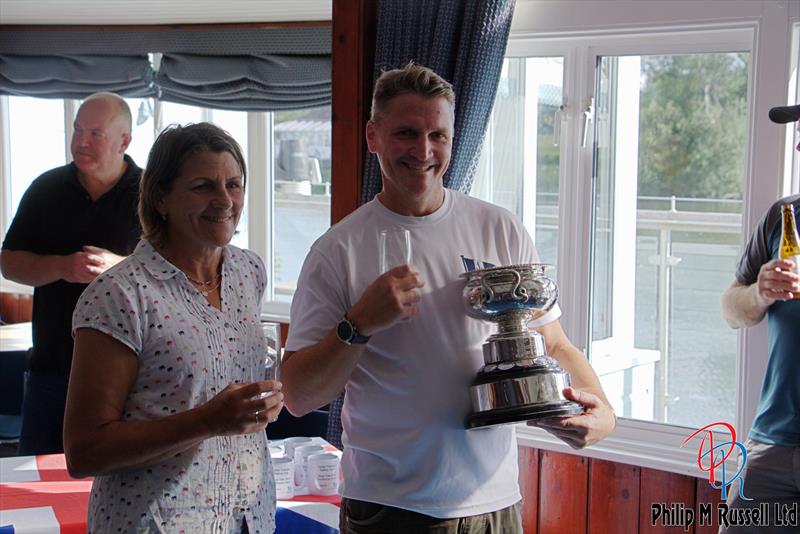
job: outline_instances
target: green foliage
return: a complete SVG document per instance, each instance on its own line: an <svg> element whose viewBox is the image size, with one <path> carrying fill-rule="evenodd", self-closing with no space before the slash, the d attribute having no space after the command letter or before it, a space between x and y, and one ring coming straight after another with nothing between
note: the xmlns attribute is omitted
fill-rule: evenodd
<svg viewBox="0 0 800 534"><path fill-rule="evenodd" d="M639 196L671 196L718 198L742 198L744 167L748 54L742 53L648 56L642 58L642 85L640 103Z"/></svg>

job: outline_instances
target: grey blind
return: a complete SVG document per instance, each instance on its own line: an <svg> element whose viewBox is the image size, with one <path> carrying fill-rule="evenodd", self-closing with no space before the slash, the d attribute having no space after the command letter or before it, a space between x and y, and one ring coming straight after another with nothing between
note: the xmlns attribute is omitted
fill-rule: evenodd
<svg viewBox="0 0 800 534"><path fill-rule="evenodd" d="M292 27L144 30L82 31L51 30L39 31L0 30L0 94L58 98L83 98L96 91L107 90L126 96L155 96L164 100L221 109L260 111L306 108L330 103L331 80L330 69L331 28L327 26ZM155 72L147 57L148 53L163 53L159 71Z"/></svg>

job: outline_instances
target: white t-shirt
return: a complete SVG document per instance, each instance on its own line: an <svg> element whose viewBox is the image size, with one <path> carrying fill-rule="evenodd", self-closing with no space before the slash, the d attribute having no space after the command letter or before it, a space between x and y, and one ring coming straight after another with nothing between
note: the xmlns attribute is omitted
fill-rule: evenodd
<svg viewBox="0 0 800 534"><path fill-rule="evenodd" d="M375 198L333 227L315 243L305 261L291 308L291 325L286 349L293 352L321 341L378 275L378 231L385 228L402 227L411 230L412 262L425 281L416 316L373 335L347 383L342 415L344 451L342 465L344 480L342 492L345 497L393 506L441 518L461 517L499 510L520 500L515 436L512 426L465 430L465 421L471 410L469 387L483 363L482 344L495 330L494 325L467 317L461 297L465 282L465 263L475 259L479 266L538 262L538 254L522 224L507 210L447 189L443 205L432 215L421 217L401 216L387 209ZM534 324L546 324L561 315L556 306Z"/></svg>

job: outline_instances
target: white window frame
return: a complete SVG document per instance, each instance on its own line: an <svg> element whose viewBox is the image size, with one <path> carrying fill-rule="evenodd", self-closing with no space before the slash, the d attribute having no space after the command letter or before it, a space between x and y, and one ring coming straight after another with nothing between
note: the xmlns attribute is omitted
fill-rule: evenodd
<svg viewBox="0 0 800 534"><path fill-rule="evenodd" d="M783 146L780 129L769 123L765 110L786 98L785 88L782 98L776 98L775 81L785 78L787 65L774 60L789 52L781 48L781 36L770 36L762 18L729 23L618 28L600 31L554 31L552 26L546 31L512 31L506 55L515 57L542 56L564 56L564 102L568 119L562 126L562 153L560 158L558 279L570 283L561 285L562 324L569 337L584 351L589 337L589 255L591 203L592 139L582 148L566 153L566 147L580 147L582 132L581 115L594 94L595 68L597 56L670 54L700 52L723 52L738 50L750 52L744 206L742 233L745 240L764 211L783 191L783 166L777 153ZM588 449L574 451L558 439L539 429L522 425L517 426L518 442L523 445L614 461L699 477L709 476L697 468L697 447L695 443L682 448L680 443L696 429L661 423L621 419L612 435ZM737 401L735 425L738 440L744 442L754 417L767 360L766 325L739 331L736 374ZM576 20L562 12L563 20ZM554 14L560 7L550 4ZM529 2L540 6L544 2ZM619 5L625 2L607 2Z"/></svg>

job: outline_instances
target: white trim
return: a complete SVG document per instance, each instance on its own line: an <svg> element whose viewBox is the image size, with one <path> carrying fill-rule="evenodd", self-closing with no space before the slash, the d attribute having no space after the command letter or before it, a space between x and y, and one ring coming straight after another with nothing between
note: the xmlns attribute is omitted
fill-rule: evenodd
<svg viewBox="0 0 800 534"><path fill-rule="evenodd" d="M22 284L3 278L5 277L0 276L0 292L7 293L15 293L28 295L32 295L34 291L34 287L32 286Z"/></svg>
<svg viewBox="0 0 800 534"><path fill-rule="evenodd" d="M203 0L138 0L134 2L127 0L2 0L2 18L4 24L87 24L87 20L94 24L151 24L264 22L329 21L332 15L332 2L328 0L271 0L267 1L245 0L229 0L222 2Z"/></svg>
<svg viewBox="0 0 800 534"><path fill-rule="evenodd" d="M73 159L71 148L72 139L74 134L74 124L80 104L80 100L70 99L63 100L64 108L64 118L65 144L64 151L66 164L72 163Z"/></svg>
<svg viewBox="0 0 800 534"><path fill-rule="evenodd" d="M269 187L271 183L268 170L268 163L271 152L267 153L268 148L268 113L248 113L247 128L248 177L247 182L248 208L248 232L249 248L261 257L265 265L268 279L267 298L271 295L270 290L270 284L272 269L271 255L268 254L268 240L267 231L269 222L269 213L264 208L269 199Z"/></svg>
<svg viewBox="0 0 800 534"><path fill-rule="evenodd" d="M274 301L267 301L262 304L261 319L263 321L289 323L290 319L289 309L290 307L289 303L278 302Z"/></svg>
<svg viewBox="0 0 800 534"><path fill-rule="evenodd" d="M518 445L622 463L706 479L710 474L698 468L697 459L700 438L695 438L684 446L681 444L696 430L676 426L656 424L630 420L619 420L617 428L605 439L587 448L574 450L559 439L541 429L520 424L516 426L517 439ZM733 474L736 470L736 459L733 454L726 462L726 471ZM723 434L726 440L730 440L730 434ZM737 435L737 440L743 442L742 436ZM714 438L717 443L721 442L721 438Z"/></svg>
<svg viewBox="0 0 800 534"><path fill-rule="evenodd" d="M10 113L8 97L2 94L0 97L0 192L2 192L0 201L0 233L4 238L6 229L10 226L12 209L11 200L10 135Z"/></svg>

